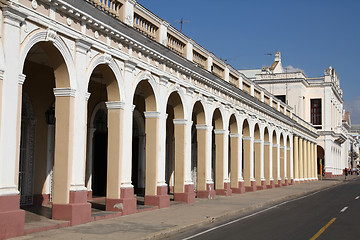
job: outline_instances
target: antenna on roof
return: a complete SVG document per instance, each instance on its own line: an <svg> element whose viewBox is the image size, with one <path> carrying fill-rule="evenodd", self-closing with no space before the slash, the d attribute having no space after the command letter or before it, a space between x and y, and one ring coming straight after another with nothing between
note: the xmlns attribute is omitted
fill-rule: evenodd
<svg viewBox="0 0 360 240"><path fill-rule="evenodd" d="M182 32L183 24L187 24L191 22L188 20L184 20L182 16L181 20L175 20L175 22L180 23L181 27L180 28L180 32Z"/></svg>

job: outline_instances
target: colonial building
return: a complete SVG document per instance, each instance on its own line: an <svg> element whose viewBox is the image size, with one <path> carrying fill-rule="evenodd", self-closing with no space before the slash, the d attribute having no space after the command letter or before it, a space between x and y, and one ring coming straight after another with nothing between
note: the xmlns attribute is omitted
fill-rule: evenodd
<svg viewBox="0 0 360 240"><path fill-rule="evenodd" d="M302 118L307 118L299 109L285 103L263 88L133 0L0 0L0 230L0 238L24 234L25 210L27 205L45 205L52 211L52 219L67 220L72 226L94 220L89 201L103 197L106 211L117 211L124 215L138 212L137 201L149 206L168 207L171 199L191 204L196 198L207 198L272 188L304 181L316 180L317 133L315 128ZM336 126L327 115L324 131ZM326 80L332 84L334 74L331 69ZM337 132L332 131L331 144L338 138ZM334 143L329 150L338 152L340 147ZM329 165L329 171L337 171L339 166Z"/></svg>
<svg viewBox="0 0 360 240"><path fill-rule="evenodd" d="M282 67L281 57L280 52L276 52L274 62L270 68L264 67L262 69L244 70L239 71L248 77L255 83L266 89L278 99L289 105L293 108L294 113L304 120L311 123L317 130L319 137L317 140L317 148L318 168L320 173L320 166L324 166L325 176L341 175L344 168L350 168L348 160L350 142L353 142L348 132L348 128L343 123L343 101L342 97L343 93L340 87L340 80L334 68L330 67L324 71L324 77L310 78L300 71L296 72L290 72L285 68Z"/></svg>

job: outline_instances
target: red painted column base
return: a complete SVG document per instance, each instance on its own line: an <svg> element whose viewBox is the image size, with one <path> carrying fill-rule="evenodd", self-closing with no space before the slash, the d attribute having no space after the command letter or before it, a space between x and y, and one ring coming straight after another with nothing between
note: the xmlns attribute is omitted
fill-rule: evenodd
<svg viewBox="0 0 360 240"><path fill-rule="evenodd" d="M90 199L92 199L92 191L87 191L87 197L88 201Z"/></svg>
<svg viewBox="0 0 360 240"><path fill-rule="evenodd" d="M287 180L286 178L283 185L285 186L289 186L288 178Z"/></svg>
<svg viewBox="0 0 360 240"><path fill-rule="evenodd" d="M245 191L248 192L253 192L257 191L256 182L257 181L251 181L250 186L245 186Z"/></svg>
<svg viewBox="0 0 360 240"><path fill-rule="evenodd" d="M292 185L296 184L295 183L294 179L291 179L289 184Z"/></svg>
<svg viewBox="0 0 360 240"><path fill-rule="evenodd" d="M52 219L70 221L71 226L86 223L91 221L91 204L87 202L87 191L70 191L70 199L69 204L53 204L52 211Z"/></svg>
<svg viewBox="0 0 360 240"><path fill-rule="evenodd" d="M160 186L158 187L157 188L157 194L158 195L154 196L145 195L145 205L153 206L157 206L160 208L170 207L170 197L167 193L167 186Z"/></svg>
<svg viewBox="0 0 360 240"><path fill-rule="evenodd" d="M277 187L282 187L283 185L280 179L279 181L278 179L278 183L274 186Z"/></svg>
<svg viewBox="0 0 360 240"><path fill-rule="evenodd" d="M15 195L0 196L0 239L11 238L11 237L20 236L24 234L25 211L20 209L19 210L20 195L19 194Z"/></svg>
<svg viewBox="0 0 360 240"><path fill-rule="evenodd" d="M233 193L236 193L241 194L245 193L245 189L244 182L242 181L240 182L238 182L238 187L236 188L231 188Z"/></svg>
<svg viewBox="0 0 360 240"><path fill-rule="evenodd" d="M195 197L196 195L194 191L194 185L190 184L192 185L185 185L184 188L184 193L174 193L174 201L184 202L185 203L190 204L195 202Z"/></svg>
<svg viewBox="0 0 360 240"><path fill-rule="evenodd" d="M106 211L119 212L123 213L121 214L123 215L127 215L132 214L137 212L137 201L134 196L134 189L132 188L121 188L120 191L120 199L112 199L106 198Z"/></svg>
<svg viewBox="0 0 360 240"><path fill-rule="evenodd" d="M268 189L272 189L275 188L275 184L274 180L270 180L270 184L268 185L267 186Z"/></svg>
<svg viewBox="0 0 360 240"><path fill-rule="evenodd" d="M204 191L197 191L197 197L200 198L206 198L211 199L215 198L216 194L215 190L214 189L214 184L206 184L206 190Z"/></svg>
<svg viewBox="0 0 360 240"><path fill-rule="evenodd" d="M225 184L224 182L224 189L216 189L215 191L217 196L218 195L226 196L230 196L232 195L232 191L230 187L230 182L226 182Z"/></svg>
<svg viewBox="0 0 360 240"><path fill-rule="evenodd" d="M267 188L266 183L263 179L260 184L260 185L257 186L257 190L266 190Z"/></svg>

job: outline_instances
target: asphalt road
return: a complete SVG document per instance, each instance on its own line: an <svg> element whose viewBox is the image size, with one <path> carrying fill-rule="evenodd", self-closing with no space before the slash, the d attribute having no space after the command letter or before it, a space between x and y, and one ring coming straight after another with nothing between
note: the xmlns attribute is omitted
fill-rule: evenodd
<svg viewBox="0 0 360 240"><path fill-rule="evenodd" d="M238 216L226 221L214 223L210 225L204 226L168 238L170 239L227 239L253 239L265 239L269 240L290 239L319 239L360 239L360 234L358 228L360 224L359 218L360 210L360 176L359 179L353 180L339 186L325 190L294 200L288 201L266 209L262 209L244 216Z"/></svg>

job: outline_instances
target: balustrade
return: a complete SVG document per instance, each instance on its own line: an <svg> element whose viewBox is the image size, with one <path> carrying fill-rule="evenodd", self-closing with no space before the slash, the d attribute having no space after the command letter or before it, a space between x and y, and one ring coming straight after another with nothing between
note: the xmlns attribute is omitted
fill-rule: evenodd
<svg viewBox="0 0 360 240"><path fill-rule="evenodd" d="M156 39L156 33L158 29L158 27L153 24L149 21L139 15L135 13L134 16L134 28L138 30L140 32L154 40Z"/></svg>
<svg viewBox="0 0 360 240"><path fill-rule="evenodd" d="M206 60L208 59L196 51L193 51L193 61L200 66L200 67L205 68L206 64Z"/></svg>
<svg viewBox="0 0 360 240"><path fill-rule="evenodd" d="M179 54L179 55L184 56L184 52L185 44L178 39L172 35L168 33L167 36L167 47Z"/></svg>
<svg viewBox="0 0 360 240"><path fill-rule="evenodd" d="M119 0L85 0L96 7L101 10L115 17L119 18L119 11L122 5L123 5L121 1Z"/></svg>

